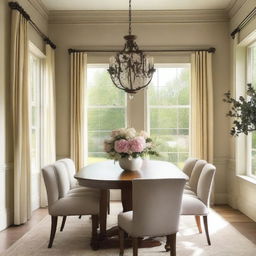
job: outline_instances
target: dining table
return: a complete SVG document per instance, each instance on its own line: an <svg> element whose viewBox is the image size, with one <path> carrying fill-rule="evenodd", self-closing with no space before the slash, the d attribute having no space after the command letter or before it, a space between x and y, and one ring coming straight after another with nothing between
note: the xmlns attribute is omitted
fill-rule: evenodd
<svg viewBox="0 0 256 256"><path fill-rule="evenodd" d="M119 165L118 161L110 160L94 163L84 167L74 176L78 181L79 185L100 190L99 220L99 233L97 237L97 241L93 241L94 247L97 249L102 248L113 248L119 246L118 231L117 227L112 227L111 229L107 229L107 217L108 211L109 189L117 189L121 190L121 200L124 213L132 210L132 179L172 179L183 178L188 180L188 176L179 169L176 165L166 161L163 161L144 159L140 170L135 171L123 170ZM140 247L150 247L159 246L160 242L154 239L148 239L140 240ZM128 239L126 239L126 246L130 246L132 242Z"/></svg>

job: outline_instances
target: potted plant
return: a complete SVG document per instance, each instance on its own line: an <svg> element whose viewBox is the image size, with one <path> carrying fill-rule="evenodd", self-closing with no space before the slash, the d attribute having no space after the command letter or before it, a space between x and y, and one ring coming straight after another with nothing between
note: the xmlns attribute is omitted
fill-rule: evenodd
<svg viewBox="0 0 256 256"><path fill-rule="evenodd" d="M231 97L231 94L229 90L225 95L224 93L225 97L223 101L231 104L231 109L227 114L227 116L234 118L232 129L231 128L230 134L234 136L238 136L241 133L245 133L243 134L248 135L248 132L255 131L256 129L256 92L254 88L253 88L251 84L247 84L247 90L246 94L249 95L247 99L242 96L241 95L237 101L236 99Z"/></svg>

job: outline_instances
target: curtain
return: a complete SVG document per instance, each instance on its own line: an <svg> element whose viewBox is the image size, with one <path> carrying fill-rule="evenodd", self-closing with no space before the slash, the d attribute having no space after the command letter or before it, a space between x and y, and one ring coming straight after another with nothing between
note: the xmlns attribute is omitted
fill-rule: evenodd
<svg viewBox="0 0 256 256"><path fill-rule="evenodd" d="M203 159L211 163L213 162L213 92L212 69L212 54L205 51L197 51L192 54L191 71L192 86L191 87L191 143L191 152L192 156L198 158Z"/></svg>
<svg viewBox="0 0 256 256"><path fill-rule="evenodd" d="M29 103L28 72L28 49L27 26L27 20L16 10L12 10L11 31L11 60L10 79L11 95L13 130L14 156L14 224L18 225L26 222L31 217L31 179L30 152L30 126Z"/></svg>
<svg viewBox="0 0 256 256"><path fill-rule="evenodd" d="M85 108L84 99L86 70L87 56L85 53L81 52L70 53L71 69L71 78L70 82L71 88L71 119L70 117L71 122L70 127L71 131L70 142L71 148L70 152L71 154L71 158L74 162L77 170L78 170L84 166L85 150L84 152L85 130L85 119L84 121Z"/></svg>
<svg viewBox="0 0 256 256"><path fill-rule="evenodd" d="M55 94L55 51L50 45L46 44L46 53L45 76L45 82L42 91L43 104L42 105L43 110L42 113L42 155L42 166L45 166L55 162L56 160L56 108L55 103L56 105ZM41 207L47 206L47 199L45 187L43 180L41 176Z"/></svg>

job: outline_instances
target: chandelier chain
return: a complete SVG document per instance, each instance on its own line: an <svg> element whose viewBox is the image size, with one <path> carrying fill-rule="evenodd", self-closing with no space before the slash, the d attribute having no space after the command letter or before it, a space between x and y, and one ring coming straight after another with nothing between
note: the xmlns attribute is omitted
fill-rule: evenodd
<svg viewBox="0 0 256 256"><path fill-rule="evenodd" d="M131 35L131 0L129 0L129 35Z"/></svg>

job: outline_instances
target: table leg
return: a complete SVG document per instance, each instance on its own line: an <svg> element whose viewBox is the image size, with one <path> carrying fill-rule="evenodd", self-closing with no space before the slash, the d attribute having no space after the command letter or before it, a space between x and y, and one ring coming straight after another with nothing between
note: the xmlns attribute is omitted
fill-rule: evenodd
<svg viewBox="0 0 256 256"><path fill-rule="evenodd" d="M102 238L106 236L107 217L108 197L108 191L104 189L100 190L100 223L100 238Z"/></svg>
<svg viewBox="0 0 256 256"><path fill-rule="evenodd" d="M121 199L123 208L123 212L131 211L132 209L132 186L128 186L121 189Z"/></svg>

